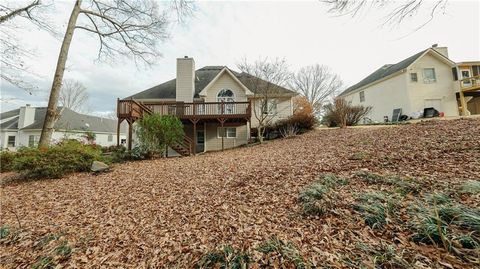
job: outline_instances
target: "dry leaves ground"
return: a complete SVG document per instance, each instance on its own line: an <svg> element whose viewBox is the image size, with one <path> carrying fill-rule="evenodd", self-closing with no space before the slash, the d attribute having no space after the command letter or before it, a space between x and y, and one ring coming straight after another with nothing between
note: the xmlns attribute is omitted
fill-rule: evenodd
<svg viewBox="0 0 480 269"><path fill-rule="evenodd" d="M463 193L459 191L467 180L480 180L480 120L455 120L451 121L434 121L388 128L318 130L294 138L274 141L261 145L192 157L133 162L116 166L112 172L98 175L80 173L58 180L9 183L2 185L0 224L1 228L0 253L1 265L7 268L49 268L57 265L76 268L191 268L200 262L223 255L230 259L240 252L248 256L252 268L283 266L287 268L299 267L334 268L362 267L409 268L478 268L479 249L445 249L442 245L414 242L409 213L414 204L433 192L441 192L457 203L478 210L480 198L478 193ZM381 227L371 228L356 206L361 195L372 191L381 192L398 204L395 213L389 215ZM335 184L323 202L324 212L319 215L305 216L298 198L301 191L327 173L341 179L341 184ZM415 183L412 190L405 191L394 183L371 180L376 175L385 178L401 178Z"/></svg>

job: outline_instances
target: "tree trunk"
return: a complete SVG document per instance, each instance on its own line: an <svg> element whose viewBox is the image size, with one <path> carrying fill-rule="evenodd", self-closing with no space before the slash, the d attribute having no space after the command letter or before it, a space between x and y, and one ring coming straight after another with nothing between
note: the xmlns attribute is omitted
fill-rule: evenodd
<svg viewBox="0 0 480 269"><path fill-rule="evenodd" d="M39 143L39 147L47 147L49 146L54 129L54 125L58 117L57 112L57 105L61 88L64 72L70 46L75 28L77 19L80 12L80 8L82 0L76 0L76 1L71 14L58 58L56 70L54 76L51 90L46 114L45 118Z"/></svg>

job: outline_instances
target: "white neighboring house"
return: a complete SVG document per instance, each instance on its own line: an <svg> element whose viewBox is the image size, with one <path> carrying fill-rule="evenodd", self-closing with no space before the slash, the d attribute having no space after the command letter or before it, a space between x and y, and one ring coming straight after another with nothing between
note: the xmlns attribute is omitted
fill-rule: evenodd
<svg viewBox="0 0 480 269"><path fill-rule="evenodd" d="M27 146L37 146L46 113L46 107L32 107L29 105L5 112L0 113L0 149L16 150L18 147ZM54 127L55 130L52 136L52 144L66 138L71 139L86 140L84 137L87 131L95 133L95 143L102 146L116 145L117 141L117 121L109 119L77 113L67 108L59 107L60 116ZM125 129L123 127L120 133L120 141L125 143L126 139Z"/></svg>
<svg viewBox="0 0 480 269"><path fill-rule="evenodd" d="M391 122L394 109L401 109L401 115L413 116L418 115L426 108L432 107L448 116L458 116L460 107L459 94L460 84L458 80L460 74L456 63L449 59L447 47L439 47L433 46L395 64L386 64L356 84L348 88L338 96L355 105L371 106L373 111L366 117L375 122L383 122L386 116ZM470 98L467 100L475 102L480 101ZM473 96L475 92L467 93ZM473 104L469 103L469 107Z"/></svg>

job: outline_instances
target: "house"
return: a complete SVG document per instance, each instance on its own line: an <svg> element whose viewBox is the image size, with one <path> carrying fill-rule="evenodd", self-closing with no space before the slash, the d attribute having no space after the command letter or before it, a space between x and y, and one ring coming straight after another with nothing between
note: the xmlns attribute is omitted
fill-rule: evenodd
<svg viewBox="0 0 480 269"><path fill-rule="evenodd" d="M14 150L23 146L36 146L39 140L47 109L46 107L34 107L27 105L16 109L0 113L0 149ZM117 145L117 122L114 120L93 116L81 114L66 108L58 107L59 117L54 126L55 131L52 136L52 142L59 141L65 138L82 140L87 132L95 133L95 143L102 146ZM120 140L126 141L125 127L120 131Z"/></svg>
<svg viewBox="0 0 480 269"><path fill-rule="evenodd" d="M297 94L288 89L262 80L246 73L238 73L225 66L208 66L195 70L195 62L193 58L187 57L177 59L176 78L163 83L118 101L117 109L119 124L125 120L129 123L129 129L128 148L132 148L135 138L133 124L146 113L159 113L163 115L175 115L183 122L185 134L184 141L175 146L174 150L183 155L227 149L247 144L253 131L259 126L259 119L268 118L269 124L293 115L292 97ZM268 95L260 94L261 88L266 85L270 85Z"/></svg>
<svg viewBox="0 0 480 269"><path fill-rule="evenodd" d="M422 114L424 109L432 107L447 116L453 116L475 114L479 114L478 105L480 101L479 95L478 70L480 66L477 62L462 63L458 64L449 59L447 47L439 47L435 45L411 56L395 64L387 64L381 67L356 84L346 89L339 96L354 105L372 106L372 110L366 121L383 122L384 120L397 121L397 115L406 115L410 117L414 117ZM464 100L469 110L464 110L461 104ZM394 109L396 118L392 119ZM471 77L477 73L476 79Z"/></svg>

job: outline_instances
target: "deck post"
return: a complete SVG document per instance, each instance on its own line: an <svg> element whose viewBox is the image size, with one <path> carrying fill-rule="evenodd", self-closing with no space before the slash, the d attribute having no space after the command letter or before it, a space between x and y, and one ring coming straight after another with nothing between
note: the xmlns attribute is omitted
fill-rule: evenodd
<svg viewBox="0 0 480 269"><path fill-rule="evenodd" d="M197 133L196 124L197 126L198 119L194 119L193 121L192 119L193 125L193 143L192 141L193 147L193 155L196 155Z"/></svg>
<svg viewBox="0 0 480 269"><path fill-rule="evenodd" d="M461 115L463 116L467 116L468 112L466 111L468 111L467 107L467 103L465 99L464 93L463 92L461 88L459 92L460 98L460 103L462 108Z"/></svg>
<svg viewBox="0 0 480 269"><path fill-rule="evenodd" d="M117 148L120 144L120 127L121 123L120 119L117 119Z"/></svg>
<svg viewBox="0 0 480 269"><path fill-rule="evenodd" d="M132 148L132 126L133 122L129 121L128 122L128 126L129 124L128 131L128 150L130 151Z"/></svg>

